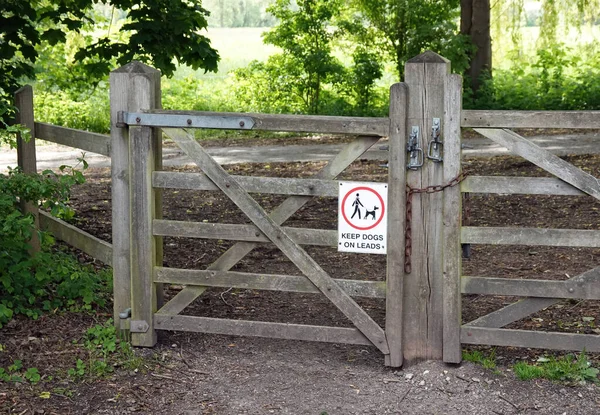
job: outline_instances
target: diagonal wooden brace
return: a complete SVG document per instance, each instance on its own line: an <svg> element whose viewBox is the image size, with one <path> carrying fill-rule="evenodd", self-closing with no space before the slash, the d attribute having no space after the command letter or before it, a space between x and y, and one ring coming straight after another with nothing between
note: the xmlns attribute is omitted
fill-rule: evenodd
<svg viewBox="0 0 600 415"><path fill-rule="evenodd" d="M347 145L322 169L313 177L321 179L333 179L344 170L358 157L378 141L379 137L371 136L361 136ZM211 270L227 271L260 244L251 242L237 242L212 264L207 268ZM159 310L159 314L177 315L206 290L204 286L187 286L176 295L172 300ZM283 224L286 220L313 198L312 196L293 196L288 198L268 215L279 225ZM171 138L175 136L185 136L185 131L178 129L163 129L164 133Z"/></svg>
<svg viewBox="0 0 600 415"><path fill-rule="evenodd" d="M290 238L287 234L241 186L188 134L176 134L171 137L179 146L203 171L240 209L299 269L372 343L384 354L390 354L385 334L382 328L349 296L332 279L303 249Z"/></svg>

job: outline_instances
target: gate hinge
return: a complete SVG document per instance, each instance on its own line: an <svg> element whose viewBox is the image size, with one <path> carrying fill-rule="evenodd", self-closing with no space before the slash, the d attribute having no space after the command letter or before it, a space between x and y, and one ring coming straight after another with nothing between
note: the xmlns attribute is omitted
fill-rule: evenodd
<svg viewBox="0 0 600 415"><path fill-rule="evenodd" d="M131 320L130 323L130 332L133 333L146 333L149 329L149 325L146 321L142 320Z"/></svg>
<svg viewBox="0 0 600 415"><path fill-rule="evenodd" d="M119 111L117 115L116 127L123 128L129 126L139 126L173 128L196 128L219 129L244 130L251 130L255 124L254 118L248 116L232 115L225 114L221 115L191 115L167 113L131 113L123 111Z"/></svg>

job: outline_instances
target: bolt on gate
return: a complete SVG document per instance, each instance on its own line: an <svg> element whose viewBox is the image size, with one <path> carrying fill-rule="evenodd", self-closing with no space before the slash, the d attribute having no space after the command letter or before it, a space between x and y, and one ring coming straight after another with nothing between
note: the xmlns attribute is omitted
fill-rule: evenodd
<svg viewBox="0 0 600 415"><path fill-rule="evenodd" d="M461 193L498 191L500 184L493 178L462 178L460 127L521 127L528 120L534 124L553 116L505 114L500 123L496 112L462 111L462 77L450 74L450 62L430 51L407 61L405 82L391 86L389 118L375 118L217 113L160 110L160 72L135 61L111 73L111 117L113 201L113 261L115 296L115 322L124 310L131 307L130 329L134 345L152 347L156 342L156 330L175 330L368 345L374 345L385 357L385 365L394 366L431 358L458 364L461 359L461 343L537 346L551 334L538 333L533 336L499 328L509 322L485 319L462 326L461 318L461 293L505 293L538 297L518 307L522 314L555 301L570 285L547 282L547 292L519 279L499 283L485 278L461 277L461 243L529 243L533 231L525 231L512 239L492 238L497 229L480 232L461 226ZM334 279L309 256L301 245L337 246L337 231L290 228L281 225L314 196L338 196L337 176L382 137L389 137L387 276L384 285L378 282ZM311 179L294 179L232 176L216 163L186 129L208 128L348 134L356 137ZM185 316L179 314L211 286L317 293L324 295L354 324L353 328L330 327ZM162 220L161 190L167 188L222 191L252 221L252 225L211 224ZM186 270L162 267L162 240L163 236L206 237L239 241L205 270ZM597 179L558 162L507 131L481 129L482 134L502 143L537 164L541 163L566 182L570 193L574 187L595 197L600 194ZM271 242L297 266L303 276L268 275L230 271L238 261L263 242ZM176 173L161 171L161 129L200 167L203 173ZM353 296L386 298L386 327L381 327L354 301ZM248 193L284 194L289 197L272 211L266 212ZM568 344L577 350L600 351L599 336L583 336ZM172 299L163 305L162 284L179 284L185 287ZM597 278L593 280L583 298L600 299ZM589 231L587 246L600 246L598 231ZM514 186L522 191L536 192L538 181ZM572 243L580 234L565 237ZM555 334L561 339L575 335Z"/></svg>

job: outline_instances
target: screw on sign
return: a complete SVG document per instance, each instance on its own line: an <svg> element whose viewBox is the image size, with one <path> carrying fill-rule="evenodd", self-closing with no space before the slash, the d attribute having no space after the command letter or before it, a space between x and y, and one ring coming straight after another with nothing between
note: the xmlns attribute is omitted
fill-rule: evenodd
<svg viewBox="0 0 600 415"><path fill-rule="evenodd" d="M338 251L347 252L386 254L387 222L386 216L387 204L387 184L381 183L340 182L338 209Z"/></svg>

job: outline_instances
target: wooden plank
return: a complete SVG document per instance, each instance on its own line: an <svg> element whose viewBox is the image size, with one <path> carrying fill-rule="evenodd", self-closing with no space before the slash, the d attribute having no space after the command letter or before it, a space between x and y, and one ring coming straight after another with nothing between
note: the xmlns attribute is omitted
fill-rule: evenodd
<svg viewBox="0 0 600 415"><path fill-rule="evenodd" d="M232 240L240 241L261 242L271 242L255 225L244 225L179 221L165 220L155 220L153 223L153 235L180 237ZM337 231L333 230L312 229L285 227L283 229L298 245L337 246Z"/></svg>
<svg viewBox="0 0 600 415"><path fill-rule="evenodd" d="M385 366L400 367L403 363L402 337L403 313L403 296L405 248L405 242L404 238L396 236L404 233L406 221L406 153L407 110L408 96L408 86L403 83L393 84L390 90L390 122L388 178L388 210L387 217L388 227L387 232L388 238L386 283L386 317L385 328L390 354L386 356Z"/></svg>
<svg viewBox="0 0 600 415"><path fill-rule="evenodd" d="M595 353L600 352L600 335L593 335L566 333L519 330L463 326L461 333L461 341L465 344L471 344L504 346L534 348L560 350L585 351L591 353Z"/></svg>
<svg viewBox="0 0 600 415"><path fill-rule="evenodd" d="M36 138L75 148L94 153L110 157L111 145L111 138L107 135L101 134L58 126L46 123L35 122L35 130Z"/></svg>
<svg viewBox="0 0 600 415"><path fill-rule="evenodd" d="M174 114L196 116L240 116L253 118L255 123L252 130L258 130L288 132L303 132L358 135L366 135L384 137L388 136L389 130L389 118L325 116L308 115L266 114L190 111L155 110L148 113Z"/></svg>
<svg viewBox="0 0 600 415"><path fill-rule="evenodd" d="M333 179L344 170L357 158L369 149L379 139L371 136L362 136L349 143L327 164L313 177L317 179ZM238 242L227 251L208 268L222 271L230 269L258 245L251 242ZM161 312L174 315L179 313L200 295L204 292L204 288L197 286L186 287L161 309ZM287 199L270 213L271 218L280 225L313 198L309 196L293 196ZM164 129L163 132L168 136L182 133L176 129Z"/></svg>
<svg viewBox="0 0 600 415"><path fill-rule="evenodd" d="M466 193L518 194L539 195L583 196L587 194L557 178L523 177L487 176L468 176L461 184L461 192Z"/></svg>
<svg viewBox="0 0 600 415"><path fill-rule="evenodd" d="M40 228L53 234L57 239L61 240L95 258L107 265L112 265L112 245L60 219L56 218L44 211L40 211Z"/></svg>
<svg viewBox="0 0 600 415"><path fill-rule="evenodd" d="M278 225L272 218L268 216L261 206L245 192L241 186L229 176L227 172L216 162L209 155L193 138L186 134L172 135L171 137L179 146L204 172L244 213L300 270L370 341L384 354L388 354L389 352L384 332L359 305L340 288L337 284L333 283L329 275L299 246Z"/></svg>
<svg viewBox="0 0 600 415"><path fill-rule="evenodd" d="M244 176L232 175L231 177L239 183L247 192L253 193L277 194L311 196L332 197L337 197L339 192L339 185L337 181L302 178L289 178L267 177ZM204 190L209 191L218 190L218 187L202 173L157 172L153 173L153 187L158 188L184 189L191 190Z"/></svg>
<svg viewBox="0 0 600 415"><path fill-rule="evenodd" d="M471 322L467 323L468 326L498 328L502 327L519 320L562 301L561 299L555 298L528 298L516 302L505 307L483 316ZM577 276L568 279L574 283L593 284L598 284L600 281L600 267L595 268Z"/></svg>
<svg viewBox="0 0 600 415"><path fill-rule="evenodd" d="M467 323L464 327L477 327L500 328L519 320L553 305L561 301L560 299L538 298L526 298L518 301L491 313L485 315L471 322Z"/></svg>
<svg viewBox="0 0 600 415"><path fill-rule="evenodd" d="M552 174L595 198L600 200L600 184L597 178L587 173L537 145L513 132L508 130L482 129L474 129L479 133L505 147L515 154L522 157Z"/></svg>
<svg viewBox="0 0 600 415"><path fill-rule="evenodd" d="M532 280L499 278L462 276L461 281L462 294L479 294L513 296L535 297L544 298L566 298L575 299L600 300L600 286L597 284L584 284L583 282L543 280L533 279Z"/></svg>
<svg viewBox="0 0 600 415"><path fill-rule="evenodd" d="M509 111L487 110L462 110L461 127L482 128L535 128L548 129L552 128L565 129L600 129L600 111Z"/></svg>
<svg viewBox="0 0 600 415"><path fill-rule="evenodd" d="M600 247L600 231L592 230L557 229L535 228L516 228L494 227L461 227L461 242L473 244L512 245L545 246L588 247Z"/></svg>
<svg viewBox="0 0 600 415"><path fill-rule="evenodd" d="M460 234L462 211L462 200L460 186L446 188L443 193L443 355L443 361L447 363L460 363L462 359L462 350L460 341L461 313L461 299L460 278L462 270L462 251L460 241ZM444 183L448 183L459 176L461 172L461 138L460 119L462 104L462 77L458 75L450 75L446 77L445 92L445 115L442 127L445 132L444 139L444 158L443 163Z"/></svg>
<svg viewBox="0 0 600 415"><path fill-rule="evenodd" d="M152 324L153 316L157 309L156 288L152 276L153 269L156 265L156 249L154 237L152 233L152 222L154 217L155 207L154 193L151 184L151 175L154 168L154 155L152 141L152 129L148 127L130 127L130 138L131 184L132 189L131 198L131 296L132 310L131 317L132 321L144 321L151 327L146 333L133 332L131 337L133 346L153 347L157 340L155 331Z"/></svg>
<svg viewBox="0 0 600 415"><path fill-rule="evenodd" d="M119 326L119 313L131 307L130 246L130 231L131 227L130 212L129 132L127 128L116 127L118 111L124 111L135 112L154 107L157 99L155 86L147 90L141 90L147 86L147 80L159 76L159 72L152 68L139 62L132 62L110 73L111 141L111 181L112 203L112 239L113 249L114 321L118 330Z"/></svg>
<svg viewBox="0 0 600 415"><path fill-rule="evenodd" d="M371 345L370 341L358 330L354 328L329 327L280 323L224 319L188 316L170 316L156 313L154 324L156 329L195 332L228 335L261 337L281 339L364 345Z"/></svg>
<svg viewBox="0 0 600 415"><path fill-rule="evenodd" d="M35 134L36 136L34 117L33 88L29 85L25 85L16 91L14 95L15 99L15 105L17 109L16 118L15 122L30 130L30 135L29 140L25 140L20 133L17 136L17 153L18 165L21 169L23 173L33 175L37 174L37 163L35 141ZM20 208L23 213L31 215L34 221L34 228L39 229L39 210L36 202L30 202L20 201ZM29 251L32 255L40 251L40 241L37 232L32 232L31 238L28 242L30 246Z"/></svg>
<svg viewBox="0 0 600 415"><path fill-rule="evenodd" d="M154 272L154 282L189 285L200 285L214 287L229 287L245 289L268 290L307 293L318 293L320 292L305 276L280 275L211 270L189 270L157 267ZM381 281L366 281L339 279L333 279L348 295L355 297L385 298L385 289L386 283Z"/></svg>
<svg viewBox="0 0 600 415"><path fill-rule="evenodd" d="M404 291L403 339L404 359L409 364L425 360L441 360L443 356L443 269L442 247L443 243L442 224L443 199L442 192L430 194L414 194L411 199L412 203L411 233L412 249L411 262L413 271L405 276ZM428 51L406 62L405 81L409 90L408 117L408 132L414 126L418 127L420 144L425 153L432 133L433 118L443 119L445 110L444 101L446 77L449 75L450 65L448 61L435 53ZM410 187L415 189L444 184L443 165L426 159L423 168L407 171L407 182ZM442 141L446 134L445 130L441 131Z"/></svg>

